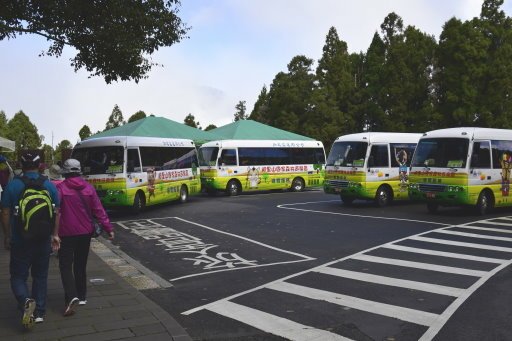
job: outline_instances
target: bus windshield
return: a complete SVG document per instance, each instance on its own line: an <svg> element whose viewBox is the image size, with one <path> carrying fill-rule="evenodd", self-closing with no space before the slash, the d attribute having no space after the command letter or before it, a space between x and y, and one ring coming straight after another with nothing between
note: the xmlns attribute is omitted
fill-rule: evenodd
<svg viewBox="0 0 512 341"><path fill-rule="evenodd" d="M215 166L217 160L219 148L217 147L203 147L199 149L199 160L200 166Z"/></svg>
<svg viewBox="0 0 512 341"><path fill-rule="evenodd" d="M412 167L421 167L458 168L465 168L468 155L469 140L466 138L426 138L420 140L418 144L411 163Z"/></svg>
<svg viewBox="0 0 512 341"><path fill-rule="evenodd" d="M92 147L73 149L72 157L80 161L83 175L107 174L123 173L124 148L120 146L102 146L98 147Z"/></svg>
<svg viewBox="0 0 512 341"><path fill-rule="evenodd" d="M368 143L364 142L335 142L332 147L327 160L327 165L343 166L348 167L363 167L364 165Z"/></svg>

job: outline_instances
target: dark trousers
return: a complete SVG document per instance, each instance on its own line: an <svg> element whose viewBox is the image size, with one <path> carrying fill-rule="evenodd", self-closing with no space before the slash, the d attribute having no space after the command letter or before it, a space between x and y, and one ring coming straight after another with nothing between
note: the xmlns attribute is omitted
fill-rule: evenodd
<svg viewBox="0 0 512 341"><path fill-rule="evenodd" d="M18 302L18 306L22 310L27 298L33 298L36 303L36 308L35 312L37 316L43 316L46 309L47 285L47 281L51 249L50 236L46 239L42 240L24 240L11 245L10 258L10 278L11 288ZM32 278L32 289L30 294L27 282L30 271Z"/></svg>
<svg viewBox="0 0 512 341"><path fill-rule="evenodd" d="M74 236L61 237L61 244L59 252L59 265L63 287L65 294L65 306L75 297L85 301L87 288L86 281L86 268L90 245L91 239L91 235L78 235Z"/></svg>

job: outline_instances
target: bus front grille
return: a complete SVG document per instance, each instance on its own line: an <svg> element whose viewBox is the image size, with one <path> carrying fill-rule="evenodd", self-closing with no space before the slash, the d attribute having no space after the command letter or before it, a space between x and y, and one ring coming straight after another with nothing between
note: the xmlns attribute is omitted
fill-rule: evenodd
<svg viewBox="0 0 512 341"><path fill-rule="evenodd" d="M327 182L330 187L337 188L347 188L348 186L348 181L336 180L327 180Z"/></svg>
<svg viewBox="0 0 512 341"><path fill-rule="evenodd" d="M422 192L441 192L445 191L445 185L429 184L419 184L419 190Z"/></svg>

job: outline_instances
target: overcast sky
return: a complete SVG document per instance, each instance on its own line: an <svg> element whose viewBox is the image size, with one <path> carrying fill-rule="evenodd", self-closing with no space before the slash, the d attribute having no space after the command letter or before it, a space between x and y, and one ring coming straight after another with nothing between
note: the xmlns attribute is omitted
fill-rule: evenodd
<svg viewBox="0 0 512 341"><path fill-rule="evenodd" d="M482 0L251 0L182 0L180 16L191 29L188 34L189 38L176 45L159 50L151 59L165 67L154 67L148 79L138 82L120 82L108 85L99 77L89 78L85 71L74 72L68 60L75 54L71 48L66 48L62 57L37 57L40 52L47 49L49 44L44 38L26 35L12 40L0 41L0 110L4 110L9 120L19 109L24 111L45 138L45 143L56 145L65 138L76 144L80 128L86 123L93 132L103 130L114 105L118 104L126 120L138 110L182 122L188 113L192 113L203 128L210 124L220 126L232 122L236 104L241 100L246 100L249 114L263 85L269 86L277 72L284 71L293 56L302 54L315 60L320 59L326 35L331 25L336 28L341 39L348 43L349 52L366 51L374 34L387 15L393 11L403 18L404 25L412 25L438 39L445 22L454 16L464 21L480 15ZM512 15L512 0L506 0L502 8L508 15Z"/></svg>

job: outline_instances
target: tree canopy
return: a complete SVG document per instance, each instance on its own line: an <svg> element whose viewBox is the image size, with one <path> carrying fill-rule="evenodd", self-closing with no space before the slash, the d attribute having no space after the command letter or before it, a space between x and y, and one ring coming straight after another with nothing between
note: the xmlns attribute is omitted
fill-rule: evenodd
<svg viewBox="0 0 512 341"><path fill-rule="evenodd" d="M65 46L73 47L78 53L69 61L76 71L84 67L91 76L102 76L107 83L119 80L133 80L137 82L146 77L154 64L149 58L159 48L173 45L185 38L188 28L177 15L180 5L180 0L155 0L147 1L135 0L113 1L90 0L84 1L66 1L50 0L46 1L28 0L4 0L1 5L2 9L0 16L0 40L11 39L23 34L35 34L45 38L52 43L43 54L60 57Z"/></svg>
<svg viewBox="0 0 512 341"><path fill-rule="evenodd" d="M116 104L113 109L111 115L110 115L106 124L105 130L107 130L121 126L125 124L125 123L122 112L117 104Z"/></svg>
<svg viewBox="0 0 512 341"><path fill-rule="evenodd" d="M147 116L144 111L140 110L129 117L128 122L129 123L136 121L140 119L146 118Z"/></svg>

